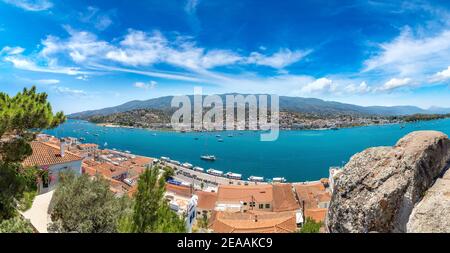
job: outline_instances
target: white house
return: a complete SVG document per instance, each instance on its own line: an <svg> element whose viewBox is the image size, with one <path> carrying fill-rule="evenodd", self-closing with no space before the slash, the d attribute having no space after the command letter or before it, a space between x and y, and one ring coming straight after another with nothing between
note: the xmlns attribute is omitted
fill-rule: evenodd
<svg viewBox="0 0 450 253"><path fill-rule="evenodd" d="M62 141L60 147L44 142L35 141L30 143L33 151L32 155L28 157L22 162L25 167L35 166L40 169L49 172L44 174L41 179L39 185L39 194L45 193L54 189L59 181L59 173L63 171L73 171L77 175L81 175L82 171L82 162L83 158L65 150L65 143Z"/></svg>

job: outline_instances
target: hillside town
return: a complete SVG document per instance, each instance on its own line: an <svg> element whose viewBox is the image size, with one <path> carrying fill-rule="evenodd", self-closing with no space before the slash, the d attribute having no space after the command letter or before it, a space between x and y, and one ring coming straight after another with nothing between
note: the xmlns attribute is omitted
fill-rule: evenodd
<svg viewBox="0 0 450 253"><path fill-rule="evenodd" d="M47 232L47 226L50 220L47 210L51 197L58 184L59 172L70 170L78 174L86 174L90 176L101 176L109 182L110 190L118 197L126 195L132 198L137 190L138 177L147 169L169 167L174 170L174 174L166 183L165 190L165 198L169 205L171 210L182 217L196 217L191 223L187 220L186 224L188 232L219 233L293 233L299 231L308 218L323 225L320 231L325 231L323 226L331 197L333 178L340 170L335 168L330 169L330 178L326 178L313 182L283 183L254 182L223 177L219 179L206 173L202 173L193 170L192 165L184 164L165 158L160 159L140 156L112 149L99 149L98 145L90 143L81 143L77 138L65 138L61 139L45 134L39 134L31 144L34 153L22 163L27 166L36 166L42 169L48 170L48 179L40 181L39 192L30 210L24 212L24 217L28 219L38 232Z"/></svg>
<svg viewBox="0 0 450 253"><path fill-rule="evenodd" d="M402 123L407 121L412 121L410 118L389 116L355 114L347 113L338 113L334 114L328 113L303 113L291 111L280 111L279 116L279 127L283 130L329 129L334 129L372 125L379 125L397 123ZM72 117L76 119L83 119L98 124L108 126L119 126L160 130L169 130L173 128L170 122L170 116L173 111L169 110L165 111L152 109L137 109L134 110L106 115L97 115L86 117ZM248 129L248 117L245 128ZM234 127L237 128L236 124Z"/></svg>

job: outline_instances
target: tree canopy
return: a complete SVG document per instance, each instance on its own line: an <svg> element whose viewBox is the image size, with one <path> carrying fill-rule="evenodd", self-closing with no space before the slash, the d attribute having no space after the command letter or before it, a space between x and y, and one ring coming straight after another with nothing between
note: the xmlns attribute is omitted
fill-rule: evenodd
<svg viewBox="0 0 450 253"><path fill-rule="evenodd" d="M52 223L49 230L56 232L104 233L111 233L117 231L117 224L129 204L124 199L115 197L110 190L109 182L105 179L99 176L90 179L86 173L78 177L71 173L60 173L60 182L54 194L51 205L51 213Z"/></svg>
<svg viewBox="0 0 450 253"><path fill-rule="evenodd" d="M143 233L154 232L185 232L185 228L184 219L179 217L178 215L171 210L164 197L165 187L165 177L159 175L159 170L155 168L156 169L147 169L140 177L138 181L138 190L135 196L135 200L132 218L131 232Z"/></svg>
<svg viewBox="0 0 450 253"><path fill-rule="evenodd" d="M52 108L47 99L47 93L37 93L34 86L30 89L26 89L11 98L7 93L0 92L0 222L4 219L12 218L15 214L16 200L20 199L29 186L29 177L20 163L28 156L32 154L32 150L29 142L33 140L36 132L46 129L53 128L64 122L66 118L61 111L53 115Z"/></svg>

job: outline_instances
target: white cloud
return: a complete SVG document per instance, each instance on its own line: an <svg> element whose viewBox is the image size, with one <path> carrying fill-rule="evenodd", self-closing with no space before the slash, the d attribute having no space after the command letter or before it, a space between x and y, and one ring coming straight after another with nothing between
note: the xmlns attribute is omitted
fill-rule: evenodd
<svg viewBox="0 0 450 253"><path fill-rule="evenodd" d="M379 90L384 91L389 91L403 87L407 87L411 85L412 84L412 80L409 78L401 78L403 79L392 78L382 86L379 89Z"/></svg>
<svg viewBox="0 0 450 253"><path fill-rule="evenodd" d="M41 55L45 57L50 58L54 56L59 53L67 53L71 58L74 62L79 63L86 61L93 57L104 54L111 46L107 42L99 41L95 35L91 33L83 31L77 31L68 26L65 27L70 36L70 38L66 40L61 40L60 38L53 36L48 36L42 43L44 47L42 51L41 50Z"/></svg>
<svg viewBox="0 0 450 253"><path fill-rule="evenodd" d="M431 79L432 82L436 82L443 81L450 79L450 65L448 68L436 73Z"/></svg>
<svg viewBox="0 0 450 253"><path fill-rule="evenodd" d="M47 0L3 0L3 2L10 4L28 11L42 11L47 10L53 7L53 3L51 1Z"/></svg>
<svg viewBox="0 0 450 253"><path fill-rule="evenodd" d="M344 89L345 92L351 94L364 94L368 93L372 91L372 88L368 86L366 82L364 81L357 85L353 84L347 85Z"/></svg>
<svg viewBox="0 0 450 253"><path fill-rule="evenodd" d="M78 96L85 96L88 94L85 91L76 89L70 89L72 88L58 86L54 88L56 92L63 95Z"/></svg>
<svg viewBox="0 0 450 253"><path fill-rule="evenodd" d="M23 53L25 50L24 48L20 47L14 47L4 46L0 51L0 55L15 55Z"/></svg>
<svg viewBox="0 0 450 253"><path fill-rule="evenodd" d="M87 75L80 75L75 78L78 80L87 81L89 78Z"/></svg>
<svg viewBox="0 0 450 253"><path fill-rule="evenodd" d="M156 88L157 82L152 80L153 81L151 81L147 83L142 82L138 82L134 83L134 87L143 89L148 90L148 89L152 89Z"/></svg>
<svg viewBox="0 0 450 253"><path fill-rule="evenodd" d="M54 79L43 79L39 80L34 81L39 84L46 85L50 85L59 84L60 82L60 80Z"/></svg>
<svg viewBox="0 0 450 253"><path fill-rule="evenodd" d="M185 11L189 14L194 14L196 11L196 9L200 1L201 0L187 0L185 7Z"/></svg>
<svg viewBox="0 0 450 253"><path fill-rule="evenodd" d="M273 68L280 69L297 62L310 53L310 51L299 51L301 50L292 51L288 49L281 49L277 52L270 56L264 55L260 53L256 52L252 52L246 61L251 64L255 64L259 65L268 66Z"/></svg>
<svg viewBox="0 0 450 253"><path fill-rule="evenodd" d="M79 14L81 22L93 24L96 29L101 31L106 30L109 26L113 24L113 22L111 16L113 13L112 11L102 12L99 8L91 6L88 6L85 12L83 12Z"/></svg>
<svg viewBox="0 0 450 253"><path fill-rule="evenodd" d="M321 78L309 83L301 88L301 93L306 94L323 93L327 93L336 91L336 86L334 85L332 80L327 78Z"/></svg>
<svg viewBox="0 0 450 253"><path fill-rule="evenodd" d="M28 59L23 57L13 56L8 56L4 58L4 61L12 63L15 68L30 71L36 72L53 73L57 74L76 75L82 74L87 72L80 71L79 68L71 67L48 66L40 66L36 65L36 63Z"/></svg>
<svg viewBox="0 0 450 253"><path fill-rule="evenodd" d="M426 36L422 36L414 35L410 28L405 28L398 37L392 41L378 45L382 51L365 61L365 67L364 71L380 71L401 76L422 76L436 71L436 68L441 68L450 62L450 30L444 30L438 34Z"/></svg>

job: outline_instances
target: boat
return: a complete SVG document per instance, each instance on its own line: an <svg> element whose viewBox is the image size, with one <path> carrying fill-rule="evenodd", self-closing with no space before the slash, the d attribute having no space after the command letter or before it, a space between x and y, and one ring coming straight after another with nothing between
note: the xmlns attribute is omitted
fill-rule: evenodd
<svg viewBox="0 0 450 253"><path fill-rule="evenodd" d="M81 137L78 139L81 141L85 141L85 138Z"/></svg>
<svg viewBox="0 0 450 253"><path fill-rule="evenodd" d="M227 178L233 179L240 180L242 179L242 175L240 174L235 173L231 172L227 172L229 173L226 173Z"/></svg>
<svg viewBox="0 0 450 253"><path fill-rule="evenodd" d="M220 138L222 136L220 135L216 135L217 138Z"/></svg>
<svg viewBox="0 0 450 253"><path fill-rule="evenodd" d="M233 135L229 134L228 137L233 137Z"/></svg>
<svg viewBox="0 0 450 253"><path fill-rule="evenodd" d="M199 140L199 138L197 137L195 137L194 140Z"/></svg>
<svg viewBox="0 0 450 253"><path fill-rule="evenodd" d="M217 160L215 159L217 158L213 155L204 155L200 157L202 160L213 161Z"/></svg>
<svg viewBox="0 0 450 253"><path fill-rule="evenodd" d="M189 163L185 162L187 163L183 163L182 166L188 169L192 169L193 167L193 165Z"/></svg>
<svg viewBox="0 0 450 253"><path fill-rule="evenodd" d="M272 179L272 182L275 183L285 183L287 180L283 177L276 177Z"/></svg>
<svg viewBox="0 0 450 253"><path fill-rule="evenodd" d="M223 142L225 140L221 139L218 139L218 142Z"/></svg>
<svg viewBox="0 0 450 253"><path fill-rule="evenodd" d="M197 167L197 166L193 168L194 171L203 172L204 172L204 169L200 167Z"/></svg>
<svg viewBox="0 0 450 253"><path fill-rule="evenodd" d="M151 134L154 136L156 136L156 133Z"/></svg>
<svg viewBox="0 0 450 253"><path fill-rule="evenodd" d="M92 134L95 136L99 136L99 134Z"/></svg>
<svg viewBox="0 0 450 253"><path fill-rule="evenodd" d="M208 169L207 172L209 174L217 176L223 176L224 173L221 171L213 169Z"/></svg>
<svg viewBox="0 0 450 253"><path fill-rule="evenodd" d="M171 158L167 157L162 156L161 158L160 156L160 160L167 162L171 160L169 159Z"/></svg>
<svg viewBox="0 0 450 253"><path fill-rule="evenodd" d="M262 182L264 181L264 177L254 176L250 176L248 179L248 181L257 182Z"/></svg>

